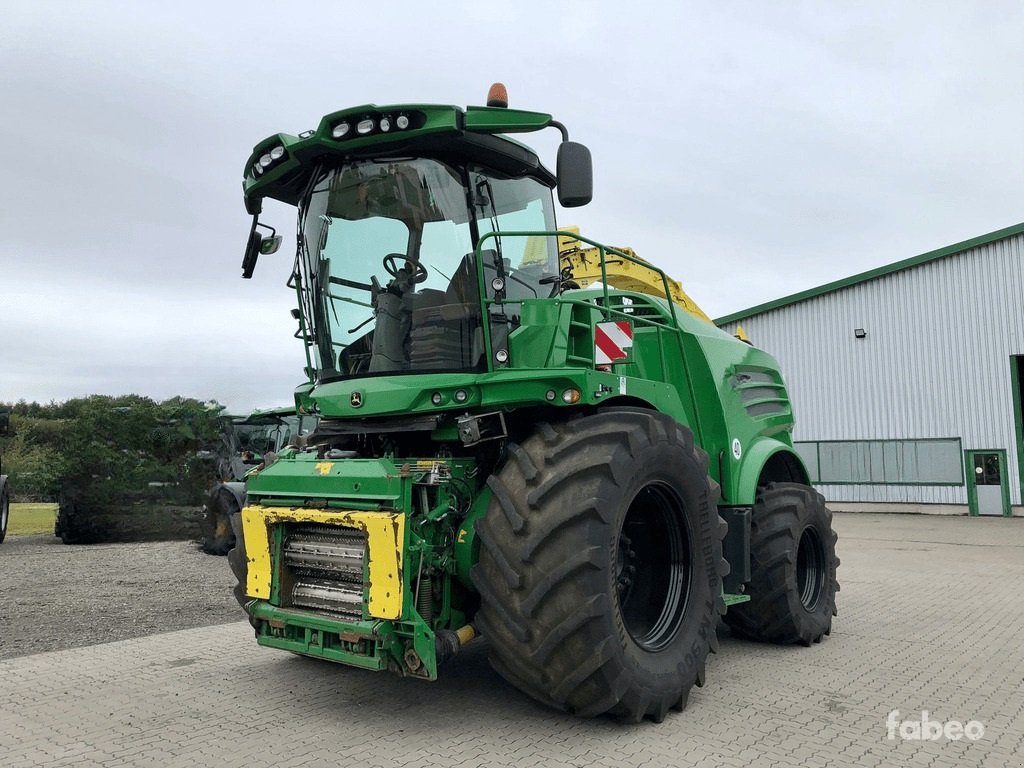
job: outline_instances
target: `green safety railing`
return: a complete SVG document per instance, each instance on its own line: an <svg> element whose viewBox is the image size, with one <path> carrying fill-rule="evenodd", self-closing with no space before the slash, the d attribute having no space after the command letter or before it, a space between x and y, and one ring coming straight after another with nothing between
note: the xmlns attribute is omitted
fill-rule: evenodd
<svg viewBox="0 0 1024 768"><path fill-rule="evenodd" d="M475 250L475 258L479 292L485 316L489 318L489 308L493 305L500 305L508 303L521 303L521 299L511 301L494 299L488 296L482 254L486 241L493 239L527 237L565 237L597 248L600 262L601 280L601 302L597 303L591 299L562 295L561 300L565 303L584 307L601 312L605 320L622 319L672 332L680 332L675 304L672 300L667 275L659 268L637 257L570 231L557 230L553 231L528 231L488 232L481 237ZM626 311L622 308L612 306L609 292L607 276L607 260L610 255L654 272L661 278L662 286L671 319L670 323ZM494 362L490 321L482 323L485 351L488 361L488 370L493 370ZM659 345L663 367L666 361L664 347L659 334Z"/></svg>

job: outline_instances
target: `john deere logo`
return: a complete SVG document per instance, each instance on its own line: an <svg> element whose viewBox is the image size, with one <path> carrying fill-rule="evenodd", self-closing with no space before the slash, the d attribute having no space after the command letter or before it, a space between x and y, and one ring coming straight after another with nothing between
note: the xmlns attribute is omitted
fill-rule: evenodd
<svg viewBox="0 0 1024 768"><path fill-rule="evenodd" d="M351 392L350 401L352 407L357 408L361 406L363 401L362 393L358 391Z"/></svg>

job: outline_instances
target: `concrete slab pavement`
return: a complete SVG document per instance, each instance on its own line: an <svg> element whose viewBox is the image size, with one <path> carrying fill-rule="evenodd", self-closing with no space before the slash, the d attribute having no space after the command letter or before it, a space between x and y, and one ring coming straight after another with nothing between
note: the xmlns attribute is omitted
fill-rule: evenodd
<svg viewBox="0 0 1024 768"><path fill-rule="evenodd" d="M811 648L767 646L723 637L721 652L710 660L707 686L692 693L687 710L657 725L628 726L604 719L584 721L547 710L504 683L487 665L485 647L478 642L446 667L442 680L431 684L349 669L255 646L247 622L168 633L86 648L33 655L0 662L0 766L284 766L351 765L390 768L397 766L827 766L1016 767L1024 764L1024 525L1022 520L852 514L835 516L840 539L840 611L831 637ZM935 723L977 721L985 732L980 739L905 740L924 709ZM886 727L894 709L896 728Z"/></svg>

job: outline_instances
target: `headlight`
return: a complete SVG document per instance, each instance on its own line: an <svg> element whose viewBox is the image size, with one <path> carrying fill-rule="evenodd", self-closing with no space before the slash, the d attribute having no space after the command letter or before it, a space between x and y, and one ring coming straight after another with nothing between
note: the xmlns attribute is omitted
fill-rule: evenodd
<svg viewBox="0 0 1024 768"><path fill-rule="evenodd" d="M359 122L356 127L356 131L361 135L364 135L369 133L373 130L374 126L374 121L371 119L364 119Z"/></svg>
<svg viewBox="0 0 1024 768"><path fill-rule="evenodd" d="M333 128L332 133L333 138L340 139L349 133L351 127L348 122L343 122L338 124Z"/></svg>

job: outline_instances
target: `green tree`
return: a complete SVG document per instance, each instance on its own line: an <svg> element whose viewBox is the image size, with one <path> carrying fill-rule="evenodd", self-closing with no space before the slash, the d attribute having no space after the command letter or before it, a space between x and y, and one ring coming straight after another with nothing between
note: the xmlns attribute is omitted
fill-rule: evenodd
<svg viewBox="0 0 1024 768"><path fill-rule="evenodd" d="M178 396L159 403L147 397L133 394L114 397L97 395L44 405L22 401L0 409L12 411L10 434L0 438L0 452L16 494L53 500L63 496L72 498L85 509L158 498L179 503L196 503L209 480L192 459L206 447L215 445L222 429L224 407Z"/></svg>

